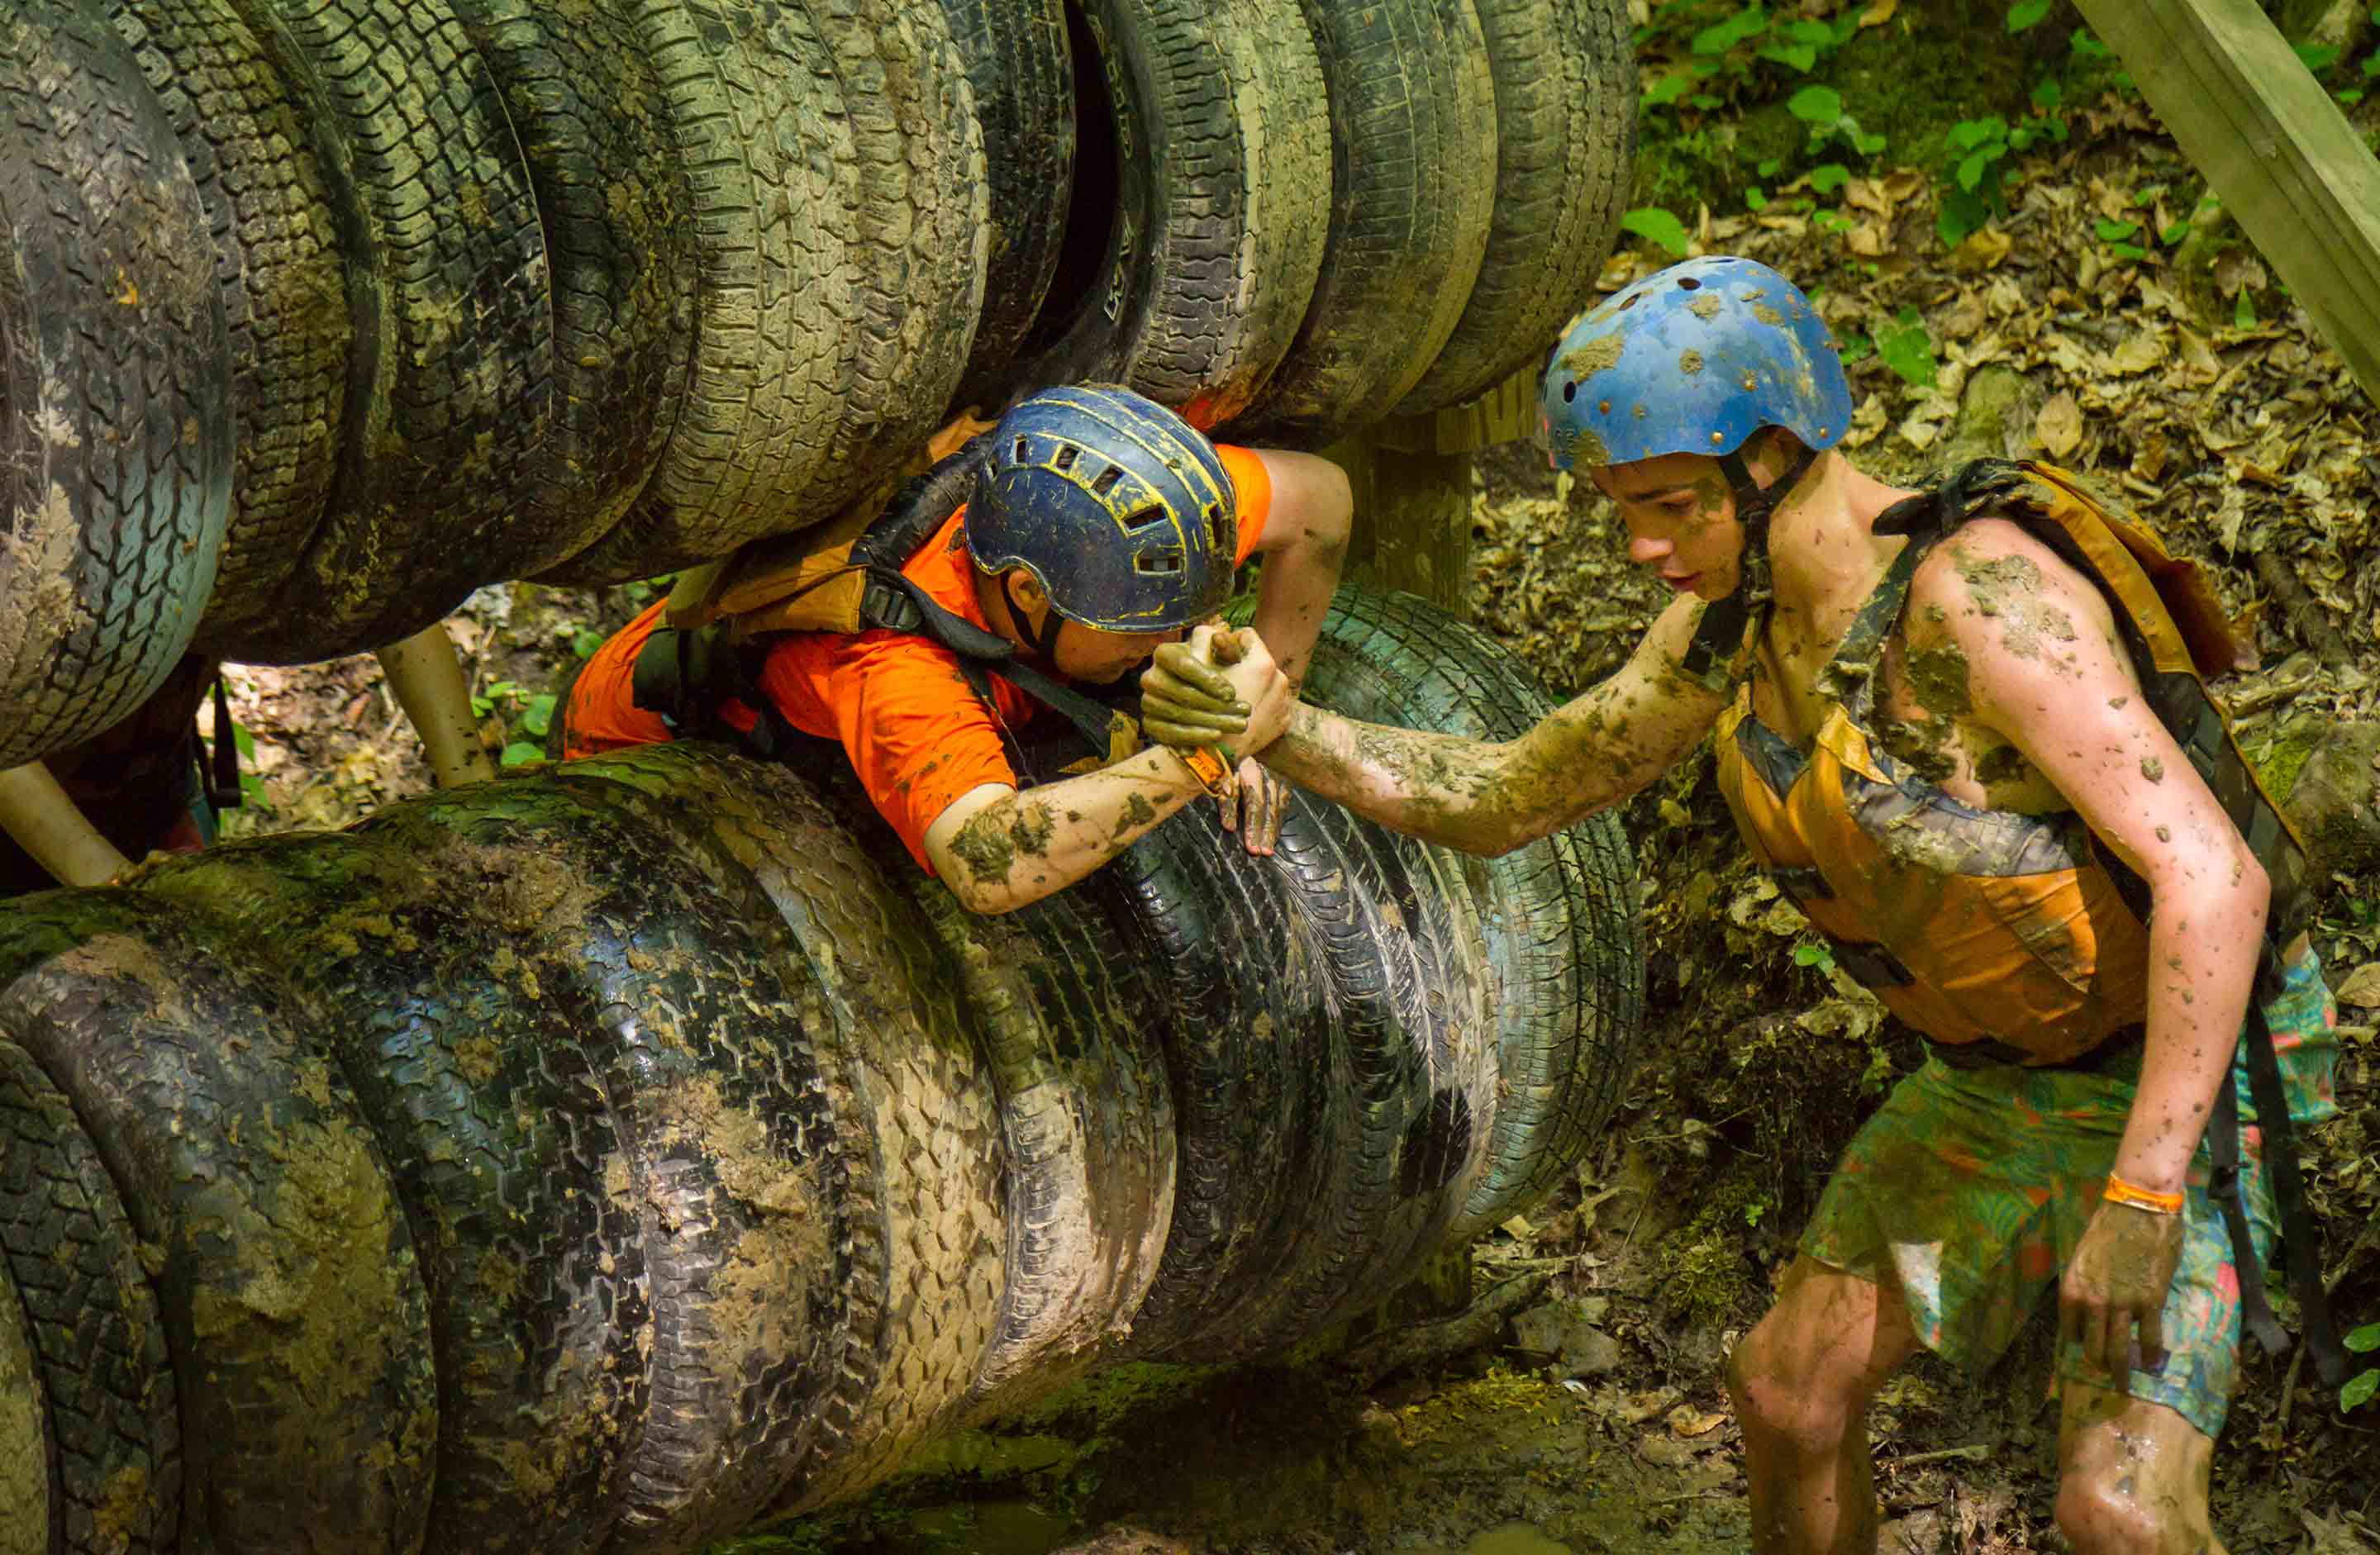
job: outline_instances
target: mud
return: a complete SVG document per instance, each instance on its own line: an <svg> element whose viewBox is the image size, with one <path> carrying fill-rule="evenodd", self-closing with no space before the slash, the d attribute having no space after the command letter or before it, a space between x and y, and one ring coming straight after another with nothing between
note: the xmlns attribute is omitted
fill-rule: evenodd
<svg viewBox="0 0 2380 1555"><path fill-rule="evenodd" d="M50 1441L47 1427L47 1404L37 1376L27 1315L5 1264L0 1262L0 1443L18 1444L30 1450L0 1452L0 1555L48 1555L51 1549Z"/></svg>
<svg viewBox="0 0 2380 1555"><path fill-rule="evenodd" d="M1930 713L1946 717L1967 717L1973 710L1970 690L1970 662L1956 644L1947 642L1934 647L1912 650L1906 657L1903 674L1911 694L1919 706Z"/></svg>

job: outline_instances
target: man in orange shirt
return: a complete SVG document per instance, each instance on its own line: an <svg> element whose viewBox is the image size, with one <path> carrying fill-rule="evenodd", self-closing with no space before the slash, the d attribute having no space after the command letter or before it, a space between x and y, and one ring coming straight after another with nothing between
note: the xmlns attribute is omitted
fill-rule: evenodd
<svg viewBox="0 0 2380 1555"><path fill-rule="evenodd" d="M1312 455L1216 445L1171 411L1120 387L1088 386L1045 391L1011 408L978 447L971 496L899 568L906 590L1014 648L1026 667L978 666L922 631L787 632L762 639L747 677L764 709L735 697L720 700L712 722L748 735L763 722L839 741L877 808L917 859L974 912L1008 911L1075 882L1203 793L1215 793L1251 852L1269 852L1280 823L1276 782L1248 759L1235 776L1213 759L1155 746L1096 771L1022 790L1012 756L1015 735L1042 707L1016 680L1112 684L1221 607L1238 566L1256 553L1267 557L1252 631L1238 635L1243 659L1227 673L1248 694L1251 749L1285 719L1337 582L1353 510L1349 486L1339 468ZM604 644L584 667L559 711L562 753L572 758L674 738L679 724L636 699L636 661L662 621L659 602ZM1246 818L1236 816L1239 787L1250 794Z"/></svg>

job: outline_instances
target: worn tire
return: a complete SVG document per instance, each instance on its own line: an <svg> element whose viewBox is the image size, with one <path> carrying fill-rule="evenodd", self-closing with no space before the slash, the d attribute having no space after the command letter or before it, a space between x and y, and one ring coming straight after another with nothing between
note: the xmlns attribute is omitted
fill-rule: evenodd
<svg viewBox="0 0 2380 1555"><path fill-rule="evenodd" d="M10 1306L30 1348L23 1384L37 1411L30 1438L10 1391L9 1333L0 1332L0 1549L11 1549L11 1509L25 1508L57 1537L23 1546L42 1551L170 1551L176 1549L181 1485L181 1447L175 1386L157 1304L138 1257L139 1245L115 1187L67 1102L24 1050L0 1039L0 1330L11 1328ZM41 1440L37 1497L12 1446Z"/></svg>
<svg viewBox="0 0 2380 1555"><path fill-rule="evenodd" d="M447 0L237 0L312 125L339 218L354 332L339 462L322 522L285 576L271 609L225 626L219 646L229 658L290 663L386 646L439 621L489 578L515 577L541 544L515 520L542 472L536 454L553 425L553 314L548 254L534 192L500 91Z"/></svg>
<svg viewBox="0 0 2380 1555"><path fill-rule="evenodd" d="M0 552L0 768L18 766L88 737L128 715L159 686L189 643L212 585L228 516L234 468L226 324L211 262L206 214L168 119L122 41L75 5L23 0L0 19L0 519L8 541Z"/></svg>
<svg viewBox="0 0 2380 1555"><path fill-rule="evenodd" d="M437 1464L426 1548L569 1552L597 1549L619 1513L623 1459L645 1419L653 1326L646 1294L644 1218L612 1190L629 1167L608 1103L564 1009L561 978L532 926L499 938L476 913L481 893L433 869L447 838L411 808L371 835L285 835L195 859L151 886L195 915L218 914L249 959L277 966L351 1085L385 1156L426 1279L441 1387ZM494 825L513 817L490 805Z"/></svg>
<svg viewBox="0 0 2380 1555"><path fill-rule="evenodd" d="M352 330L337 231L328 186L289 90L254 33L226 0L111 0L105 10L170 116L209 218L215 278L229 330L231 412L236 448L230 512L214 582L193 641L203 652L226 623L266 607L322 517L337 456Z"/></svg>
<svg viewBox="0 0 2380 1555"><path fill-rule="evenodd" d="M30 1319L6 1261L0 1259L0 1555L55 1555L61 1541L57 1532L62 1510L48 1397L42 1381Z"/></svg>
<svg viewBox="0 0 2380 1555"><path fill-rule="evenodd" d="M429 1495L438 1414L425 1297L406 1221L345 1083L325 1057L292 1038L289 1013L269 988L233 972L228 944L196 932L168 904L133 892L51 893L0 914L0 1036L28 1051L71 1103L117 1187L156 1287L179 1403L184 1458L181 1548L208 1549L419 1549Z"/></svg>
<svg viewBox="0 0 2380 1555"><path fill-rule="evenodd" d="M905 0L801 0L829 52L849 135L844 173L856 222L849 253L859 312L851 358L841 377L843 411L817 480L798 497L794 522L826 518L919 449L937 426L966 365L983 301L990 228L984 147L967 72L940 6Z"/></svg>
<svg viewBox="0 0 2380 1555"><path fill-rule="evenodd" d="M632 9L638 35L658 75L691 202L698 272L695 335L684 397L658 468L625 516L586 548L539 576L564 584L610 584L643 577L729 553L747 541L797 526L844 415L842 398L862 311L853 249L860 230L856 181L844 176L851 139L832 58L801 6L733 0L619 0Z"/></svg>
<svg viewBox="0 0 2380 1555"><path fill-rule="evenodd" d="M1634 152L1637 85L1627 6L1619 0L1475 0L1492 71L1497 129L1495 200L1485 254L1462 316L1429 370L1395 407L1399 415L1433 410L1471 399L1548 352L1565 322L1590 300L1627 198Z"/></svg>
<svg viewBox="0 0 2380 1555"><path fill-rule="evenodd" d="M1075 196L1050 291L1065 307L1046 306L1008 378L1018 388L1080 381L1123 382L1206 427L1232 417L1276 367L1305 314L1320 259L1330 143L1314 43L1292 0L1081 0L1067 6L1077 87L1078 151Z"/></svg>
<svg viewBox="0 0 2380 1555"><path fill-rule="evenodd" d="M551 431L532 454L532 480L507 528L511 569L482 580L537 571L576 553L612 529L644 486L662 455L683 393L695 327L693 201L659 75L638 33L631 0L588 0L562 8L546 0L452 0L455 12L492 74L525 155L546 237L553 312L553 395Z"/></svg>
<svg viewBox="0 0 2380 1555"><path fill-rule="evenodd" d="M1232 433L1235 439L1317 447L1386 415L1420 381L1454 329L1476 275L1488 238L1495 185L1481 173L1496 164L1496 126L1486 46L1472 0L1303 0L1326 77L1334 156L1328 243L1311 301L1294 343Z"/></svg>
<svg viewBox="0 0 2380 1555"><path fill-rule="evenodd" d="M1062 0L941 0L969 78L983 137L990 226L985 296L972 349L953 405L989 410L998 406L1002 373L1023 342L1048 293L1070 206L1076 136L1074 67Z"/></svg>
<svg viewBox="0 0 2380 1555"><path fill-rule="evenodd" d="M1433 894L1464 896L1476 905L1495 1027L1496 1104L1479 1119L1485 1152L1479 1178L1447 1235L1458 1240L1496 1223L1554 1185L1603 1122L1633 1061L1642 1016L1643 960L1632 856L1615 818L1606 813L1499 858L1480 859L1428 848L1446 884ZM1552 708L1549 699L1492 639L1417 598L1342 589L1319 640L1305 693L1318 703L1354 718L1491 739L1516 738Z"/></svg>

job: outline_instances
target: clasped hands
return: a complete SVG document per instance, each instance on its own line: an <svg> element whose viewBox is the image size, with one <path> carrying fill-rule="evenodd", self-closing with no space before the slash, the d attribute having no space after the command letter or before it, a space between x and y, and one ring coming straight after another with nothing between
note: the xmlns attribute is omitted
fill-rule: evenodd
<svg viewBox="0 0 2380 1555"><path fill-rule="evenodd" d="M1211 623L1196 626L1185 641L1160 646L1141 680L1143 732L1152 740L1177 748L1213 747L1236 763L1238 781L1233 791L1219 797L1220 819L1225 830L1240 830L1246 852L1262 856L1273 853L1286 808L1287 786L1256 761L1254 755L1283 732L1295 701L1295 691L1253 628L1228 629Z"/></svg>

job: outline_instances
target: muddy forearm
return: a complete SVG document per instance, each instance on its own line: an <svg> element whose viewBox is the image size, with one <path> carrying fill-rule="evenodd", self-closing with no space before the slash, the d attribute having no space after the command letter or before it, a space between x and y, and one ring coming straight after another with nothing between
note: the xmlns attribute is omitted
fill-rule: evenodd
<svg viewBox="0 0 2380 1555"><path fill-rule="evenodd" d="M1265 574L1252 624L1293 686L1302 686L1311 663L1311 655L1338 582L1345 545L1318 542L1298 545L1267 559Z"/></svg>
<svg viewBox="0 0 2380 1555"><path fill-rule="evenodd" d="M1509 747L1445 735L1358 723L1302 704L1293 713L1288 730L1258 752L1258 760L1291 782L1392 829L1471 854L1500 855L1530 839L1530 829L1510 805L1502 771Z"/></svg>
<svg viewBox="0 0 2380 1555"><path fill-rule="evenodd" d="M2226 1074L2232 1063L2248 1002L2252 996L2256 960L2252 948L2261 943L2269 893L2258 872L2250 881L2192 895L2162 894L2151 919L2147 1044L2140 1083L2117 1158L2116 1172L2128 1182L2156 1192L2180 1191Z"/></svg>
<svg viewBox="0 0 2380 1555"><path fill-rule="evenodd" d="M1205 791L1178 755L1165 748L1152 748L1109 768L1008 795L970 815L950 838L945 879L967 906L978 912L1001 913L1027 905L1080 881Z"/></svg>

